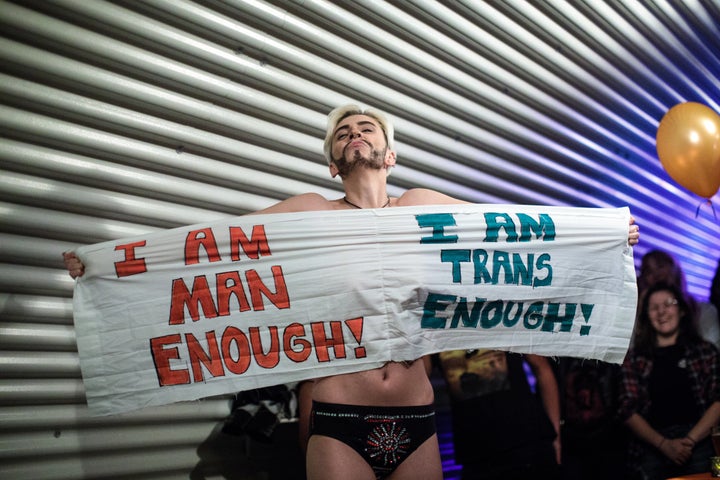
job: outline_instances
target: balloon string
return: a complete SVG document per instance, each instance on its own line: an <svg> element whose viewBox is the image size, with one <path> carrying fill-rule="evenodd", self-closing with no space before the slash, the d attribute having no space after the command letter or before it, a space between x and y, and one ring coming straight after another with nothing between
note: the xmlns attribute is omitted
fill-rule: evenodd
<svg viewBox="0 0 720 480"><path fill-rule="evenodd" d="M713 218L717 221L717 218L715 210L711 200L709 198L706 203L710 206L713 214ZM699 211L703 203L701 202L698 206L696 210L695 218L697 219L698 215L699 215Z"/></svg>

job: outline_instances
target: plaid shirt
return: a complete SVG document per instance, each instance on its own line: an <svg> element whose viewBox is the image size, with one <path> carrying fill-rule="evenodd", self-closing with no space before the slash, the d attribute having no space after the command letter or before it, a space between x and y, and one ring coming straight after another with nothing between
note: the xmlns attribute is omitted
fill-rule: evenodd
<svg viewBox="0 0 720 480"><path fill-rule="evenodd" d="M708 342L703 341L696 343L684 345L683 357L687 363L687 371L692 390L693 398L700 412L705 412L713 402L720 400L720 357L716 348ZM628 353L622 366L622 380L620 388L620 398L619 415L622 421L627 420L634 412L647 419L650 410L651 402L649 395L649 379L653 366L653 358L639 353L632 348ZM631 442L631 455L639 453L640 446L635 442Z"/></svg>

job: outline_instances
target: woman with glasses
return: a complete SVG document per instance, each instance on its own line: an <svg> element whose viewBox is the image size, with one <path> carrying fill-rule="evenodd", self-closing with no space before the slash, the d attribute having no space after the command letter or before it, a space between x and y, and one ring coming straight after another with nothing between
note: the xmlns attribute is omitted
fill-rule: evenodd
<svg viewBox="0 0 720 480"><path fill-rule="evenodd" d="M633 434L628 459L633 476L644 480L664 479L675 476L709 471L709 458L714 455L709 435L711 429L720 419L720 369L718 352L714 346L701 338L697 331L689 302L677 285L657 284L650 287L643 297L639 308L634 342L623 363L620 393L620 416Z"/></svg>

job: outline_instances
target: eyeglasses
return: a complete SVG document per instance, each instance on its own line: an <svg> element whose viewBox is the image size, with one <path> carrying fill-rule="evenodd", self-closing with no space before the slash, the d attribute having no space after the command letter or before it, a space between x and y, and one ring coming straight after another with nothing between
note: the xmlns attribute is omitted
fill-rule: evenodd
<svg viewBox="0 0 720 480"><path fill-rule="evenodd" d="M677 299L673 298L669 298L663 302L659 304L655 304L649 307L648 310L649 313L653 313L658 312L667 308L677 307L678 303Z"/></svg>

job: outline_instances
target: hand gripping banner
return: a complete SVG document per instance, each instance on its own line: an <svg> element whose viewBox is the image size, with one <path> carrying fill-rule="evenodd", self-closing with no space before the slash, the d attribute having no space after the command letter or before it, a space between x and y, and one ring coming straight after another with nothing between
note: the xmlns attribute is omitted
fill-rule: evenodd
<svg viewBox="0 0 720 480"><path fill-rule="evenodd" d="M380 367L388 361L407 361L445 350L488 348L541 355L582 357L620 363L625 356L633 326L637 295L632 250L627 244L630 210L506 205L450 205L242 216L79 248L76 252L86 265L86 274L77 281L74 296L74 315L81 366L89 407L95 414L114 414L139 408Z"/></svg>

